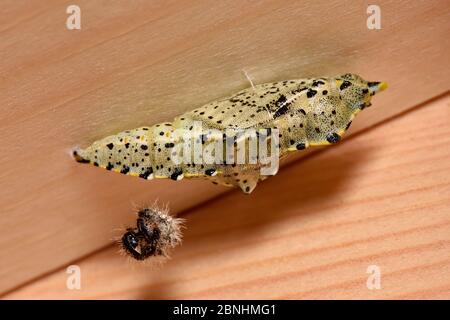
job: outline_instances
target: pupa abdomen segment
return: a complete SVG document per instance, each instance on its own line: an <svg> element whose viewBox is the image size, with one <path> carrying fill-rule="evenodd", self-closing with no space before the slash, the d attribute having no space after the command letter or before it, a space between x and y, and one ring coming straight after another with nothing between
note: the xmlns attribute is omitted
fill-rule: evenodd
<svg viewBox="0 0 450 320"><path fill-rule="evenodd" d="M353 74L347 74L337 77L292 80L262 84L243 90L223 99L217 100L175 118L173 122L166 122L121 132L97 141L84 150L77 150L73 153L77 161L92 164L109 170L150 180L154 178L169 178L175 180L198 177L209 179L216 183L231 186L239 186L244 192L249 193L254 189L259 181L264 179L268 176L261 173L262 164L258 162L251 162L250 156L246 156L246 163L236 163L236 156L239 151L250 154L250 140L240 145L242 137L248 139L247 131L261 140L261 135L268 141L277 141L271 148L271 153L276 147L280 158L293 151L304 150L310 146L334 144L340 140L356 114L370 105L371 96L387 86L382 82L368 82ZM200 157L194 154L197 147L206 150L220 142L222 144L210 154L216 161L206 161L207 154L202 152ZM229 152L217 152L228 146L235 146L233 163L228 162ZM180 145L186 142L186 133L194 153L189 155Z"/></svg>

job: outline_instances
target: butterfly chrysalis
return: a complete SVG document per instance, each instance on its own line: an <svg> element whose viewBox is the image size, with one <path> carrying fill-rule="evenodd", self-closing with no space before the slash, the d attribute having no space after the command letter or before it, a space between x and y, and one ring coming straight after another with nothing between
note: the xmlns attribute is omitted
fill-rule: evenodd
<svg viewBox="0 0 450 320"><path fill-rule="evenodd" d="M374 94L386 88L386 82L368 82L353 73L335 77L291 80L271 83L259 84L176 117L173 122L166 122L122 132L97 141L85 149L73 151L75 158L78 162L91 164L109 170L149 180L155 178L170 178L177 181L183 178L205 178L219 184L239 187L246 193L251 193L258 183L274 173L264 173L262 169L267 168L269 164L262 161L262 151L266 148L267 154L277 154L277 160L292 152L305 149L311 146L326 145L337 143L349 127L355 115L363 109L371 105L370 101ZM258 140L256 144L252 144L252 137ZM254 148L257 152L250 154Z"/></svg>

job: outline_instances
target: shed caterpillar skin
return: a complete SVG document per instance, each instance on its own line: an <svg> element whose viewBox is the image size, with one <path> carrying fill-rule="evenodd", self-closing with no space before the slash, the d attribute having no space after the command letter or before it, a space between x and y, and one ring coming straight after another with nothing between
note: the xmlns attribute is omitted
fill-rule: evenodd
<svg viewBox="0 0 450 320"><path fill-rule="evenodd" d="M178 140L172 136L176 129L192 130L194 121L201 121L205 133L198 137L206 147L217 140L217 136L208 135L208 130L214 130L225 134L227 129L243 130L248 129L265 130L269 133L273 130L279 132L279 154L281 158L292 152L305 149L312 146L330 145L338 142L349 127L354 117L363 109L371 105L370 101L373 95L387 87L385 82L369 82L354 74L347 74L337 77L302 79L261 84L238 92L228 97L207 104L199 108L176 117L173 122L160 123L150 127L143 127L118 133L97 141L86 149L74 151L74 157L78 162L91 164L109 170L150 180L154 178L169 178L180 181L183 177L190 178L205 178L222 185L239 187L246 193L252 193L258 182L268 177L260 172L261 164L211 164L194 162L177 164L172 160Z"/></svg>
<svg viewBox="0 0 450 320"><path fill-rule="evenodd" d="M154 206L145 208L139 210L136 226L135 228L127 228L119 242L124 253L137 260L141 261L151 257L168 258L173 248L181 243L182 238L181 231L184 219L176 218L170 216L167 209L162 209L155 205Z"/></svg>

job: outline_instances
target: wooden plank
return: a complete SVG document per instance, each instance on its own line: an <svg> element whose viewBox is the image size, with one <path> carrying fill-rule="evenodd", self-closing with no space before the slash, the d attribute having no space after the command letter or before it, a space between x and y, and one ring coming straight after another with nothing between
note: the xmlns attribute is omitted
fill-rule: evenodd
<svg viewBox="0 0 450 320"><path fill-rule="evenodd" d="M0 291L4 291L110 243L111 230L132 219L131 202L169 201L175 213L202 202L226 190L203 182L184 181L175 185L165 181L148 183L76 165L68 155L71 148L117 131L170 119L177 114L247 86L242 70L246 70L256 83L284 79L354 72L375 80L387 80L392 88L375 100L375 107L355 121L354 132L407 109L448 89L449 75L442 72L449 67L449 8L446 1L379 1L382 11L382 29L374 31L366 28L366 4L337 1L313 3L306 1L285 2L271 1L212 3L208 1L177 1L165 2L136 1L125 7L118 1L103 2L82 0L77 2L82 11L82 30L70 31L65 28L66 8L72 1L50 1L40 5L9 1L1 15L6 17L0 28L1 129L0 158L2 164L0 204Z"/></svg>
<svg viewBox="0 0 450 320"><path fill-rule="evenodd" d="M274 178L265 182L249 197L236 191L188 213L185 242L175 253L172 260L160 268L129 263L112 248L75 263L81 268L81 290L69 290L65 287L67 275L64 268L2 298L66 298L185 299L238 299L361 298L365 299L382 298L450 298L450 207L449 188L450 128L448 124L450 113L450 95L370 130L333 148L326 149L287 168ZM366 285L368 277L367 268L372 265L379 267L381 272L381 290L369 290Z"/></svg>

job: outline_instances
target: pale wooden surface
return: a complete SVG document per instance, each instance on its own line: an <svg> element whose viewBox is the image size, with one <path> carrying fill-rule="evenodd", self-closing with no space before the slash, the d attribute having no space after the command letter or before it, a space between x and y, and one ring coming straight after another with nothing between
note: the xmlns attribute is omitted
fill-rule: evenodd
<svg viewBox="0 0 450 320"><path fill-rule="evenodd" d="M112 248L75 262L81 269L81 290L68 290L65 286L67 276L63 268L8 295L3 298L96 298L158 299L173 298L207 299L326 298L450 298L450 125L450 94L346 141L333 148L325 149L286 168L277 176L265 182L249 197L235 191L186 214L188 228L183 246L176 251L172 260L160 269L130 264ZM381 271L381 290L368 290L366 269L371 265L377 265Z"/></svg>
<svg viewBox="0 0 450 320"><path fill-rule="evenodd" d="M3 1L0 13L0 120L0 159L2 166L0 185L0 292L4 292L109 244L113 229L133 220L132 203L150 202L157 198L170 204L173 212L180 212L228 190L202 182L186 181L174 184L169 181L147 182L76 165L69 156L70 149L79 144L86 145L95 139L120 130L170 119L179 113L248 86L241 70L246 70L257 83L275 80L353 72L374 80L386 80L391 88L375 99L374 106L355 121L352 133L399 113L448 90L449 44L449 7L447 1L379 1L382 11L382 30L372 32L366 28L366 3L334 1L319 2L231 1L226 4L207 1L164 1L134 1L124 6L122 1L76 1L82 11L82 31L68 31L65 27L65 8L74 1Z"/></svg>

